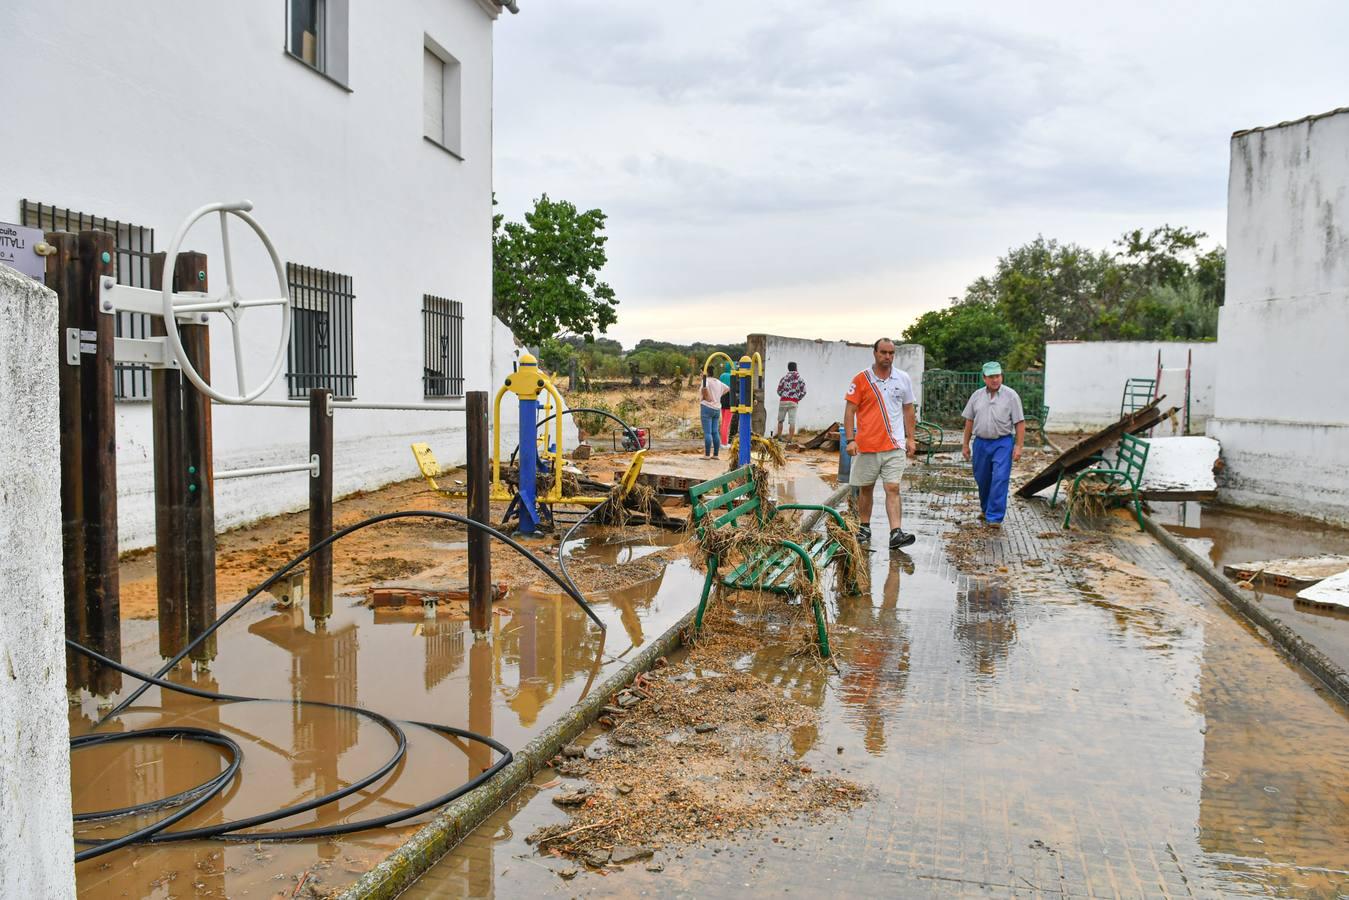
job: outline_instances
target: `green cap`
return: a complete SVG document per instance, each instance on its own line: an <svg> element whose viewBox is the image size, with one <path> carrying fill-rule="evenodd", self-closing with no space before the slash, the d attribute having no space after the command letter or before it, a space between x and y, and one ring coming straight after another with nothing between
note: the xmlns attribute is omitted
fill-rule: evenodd
<svg viewBox="0 0 1349 900"><path fill-rule="evenodd" d="M1002 374L1002 368L999 362L995 361L991 361L983 364L982 369L983 376L993 376Z"/></svg>

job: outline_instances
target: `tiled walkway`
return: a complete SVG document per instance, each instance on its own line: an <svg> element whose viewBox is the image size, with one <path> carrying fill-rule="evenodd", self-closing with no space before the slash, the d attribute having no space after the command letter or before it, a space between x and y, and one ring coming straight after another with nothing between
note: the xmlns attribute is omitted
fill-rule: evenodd
<svg viewBox="0 0 1349 900"><path fill-rule="evenodd" d="M1236 895L1337 897L1349 894L1349 717L1263 639L1223 609L1213 591L1152 539L1118 522L1103 531L1064 533L1042 504L1015 503L1005 527L979 534L962 572L953 567L941 536L971 516L967 478L957 470L938 476L919 468L905 498L906 528L921 534L912 554L873 553L873 594L835 600L840 673L827 673L770 645L745 658L742 665L821 710L820 726L782 736L783 747L821 771L839 771L876 789L876 799L825 824L794 823L774 831L746 833L737 841L661 850L662 873L636 866L562 881L554 872L563 861L536 856L522 838L540 824L561 819L546 790L529 789L419 883L413 895L637 895L727 897L770 895L1211 897ZM877 503L876 532L884 533L883 511Z"/></svg>

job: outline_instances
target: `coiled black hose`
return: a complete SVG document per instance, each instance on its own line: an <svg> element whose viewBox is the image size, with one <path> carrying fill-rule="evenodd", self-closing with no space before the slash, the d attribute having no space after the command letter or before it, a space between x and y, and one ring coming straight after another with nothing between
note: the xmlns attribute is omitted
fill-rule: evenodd
<svg viewBox="0 0 1349 900"><path fill-rule="evenodd" d="M603 631L607 629L566 572L559 544L560 577L509 535L461 515L437 511L401 511L374 516L340 530L298 555L231 607L152 676L142 673L67 639L70 648L142 682L141 686L99 720L95 728L124 711L152 686L219 702L270 702L323 707L367 717L386 729L395 738L396 750L391 758L371 773L338 790L286 808L185 831L168 831L171 826L219 795L233 782L242 764L243 751L232 739L204 729L188 727L160 727L113 734L91 733L71 739L71 751L113 742L152 737L175 737L214 745L226 749L230 762L220 774L191 789L172 796L121 809L79 814L75 821L150 813L180 803L186 804L167 817L115 839L78 841L91 847L75 854L77 863L135 843L158 843L206 838L266 841L302 839L332 836L394 824L435 809L480 786L513 760L511 750L496 739L452 726L421 722L410 723L438 733L484 744L501 755L493 766L453 790L407 809L366 820L289 831L244 831L337 801L364 789L396 768L406 756L407 736L397 722L377 713L357 707L318 701L268 699L218 693L168 681L163 678L193 649L249 603L316 552L366 527L390 520L415 517L446 520L484 531L522 554L564 590Z"/></svg>

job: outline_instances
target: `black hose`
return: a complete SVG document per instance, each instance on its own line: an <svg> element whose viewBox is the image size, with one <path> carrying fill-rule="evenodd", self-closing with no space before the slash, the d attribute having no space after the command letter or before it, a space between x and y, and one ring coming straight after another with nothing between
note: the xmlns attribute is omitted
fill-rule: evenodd
<svg viewBox="0 0 1349 900"><path fill-rule="evenodd" d="M541 427L559 415L568 415L578 413L587 413L596 414L610 419L618 423L624 430L635 448L640 449L641 444L637 434L631 426L619 417L607 411L595 408L585 407L575 407L564 410L560 413L552 413L535 423L535 432ZM509 461L514 464L519 450L518 444L510 455Z"/></svg>
<svg viewBox="0 0 1349 900"><path fill-rule="evenodd" d="M602 631L607 628L569 579L565 582L524 547L509 536L484 523L480 523L459 514L436 511L400 511L371 517L339 530L294 558L231 607L166 663L153 676L160 679L167 674L193 650L247 604L279 581L293 569L318 551L355 532L375 524L399 518L419 517L434 518L454 522L483 531L505 543L520 553L555 582L579 605ZM95 728L136 701L151 685L147 682L118 704L95 724Z"/></svg>
<svg viewBox="0 0 1349 900"><path fill-rule="evenodd" d="M362 708L317 701L268 699L218 693L168 681L163 678L196 647L240 610L316 552L353 533L380 522L409 517L423 517L456 522L485 532L518 551L563 589L605 633L607 629L566 572L559 544L560 577L514 539L490 526L453 513L434 511L401 511L374 516L340 530L302 552L232 606L152 676L142 673L68 639L69 648L143 682L141 686L99 720L95 728L122 712L152 686L219 702L272 702L323 707L371 718L393 735L397 746L393 757L371 773L338 790L286 808L223 823L177 832L166 830L214 798L234 782L242 762L242 751L234 740L212 731L187 726L154 728L112 734L92 733L71 739L71 750L113 742L160 736L185 738L219 746L229 751L230 763L220 774L191 789L139 805L75 816L76 821L144 814L184 803L176 812L145 827L111 840L77 840L93 846L76 854L77 863L134 843L158 843L204 838L267 841L331 836L394 824L435 809L475 789L511 762L513 754L496 739L452 726L421 722L410 723L444 735L483 743L501 755L495 764L473 779L440 796L398 812L361 821L290 831L240 831L305 812L360 792L402 764L406 754L407 735L394 720ZM594 513L593 509L567 532L565 540Z"/></svg>

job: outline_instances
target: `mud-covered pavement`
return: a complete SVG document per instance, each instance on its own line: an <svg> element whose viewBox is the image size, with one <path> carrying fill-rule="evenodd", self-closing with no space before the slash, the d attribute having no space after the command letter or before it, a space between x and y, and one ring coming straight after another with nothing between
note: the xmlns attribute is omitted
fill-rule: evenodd
<svg viewBox="0 0 1349 900"><path fill-rule="evenodd" d="M1303 673L1221 605L1215 592L1153 540L1121 519L1066 533L1042 504L1016 501L1002 530L976 525L967 469L910 468L904 526L921 537L910 553L873 553L871 596L829 597L836 633L837 673L795 653L798 636L788 631L738 655L734 665L818 713L809 725L785 728L783 744L802 767L863 785L872 799L822 820L807 817L696 840L663 840L628 866L577 867L524 841L538 829L570 820L552 798L585 782L547 771L418 883L414 896L660 895L679 896L852 893L863 896L1340 896L1349 890L1349 717ZM598 726L581 743L603 740ZM744 604L741 617L762 615Z"/></svg>

